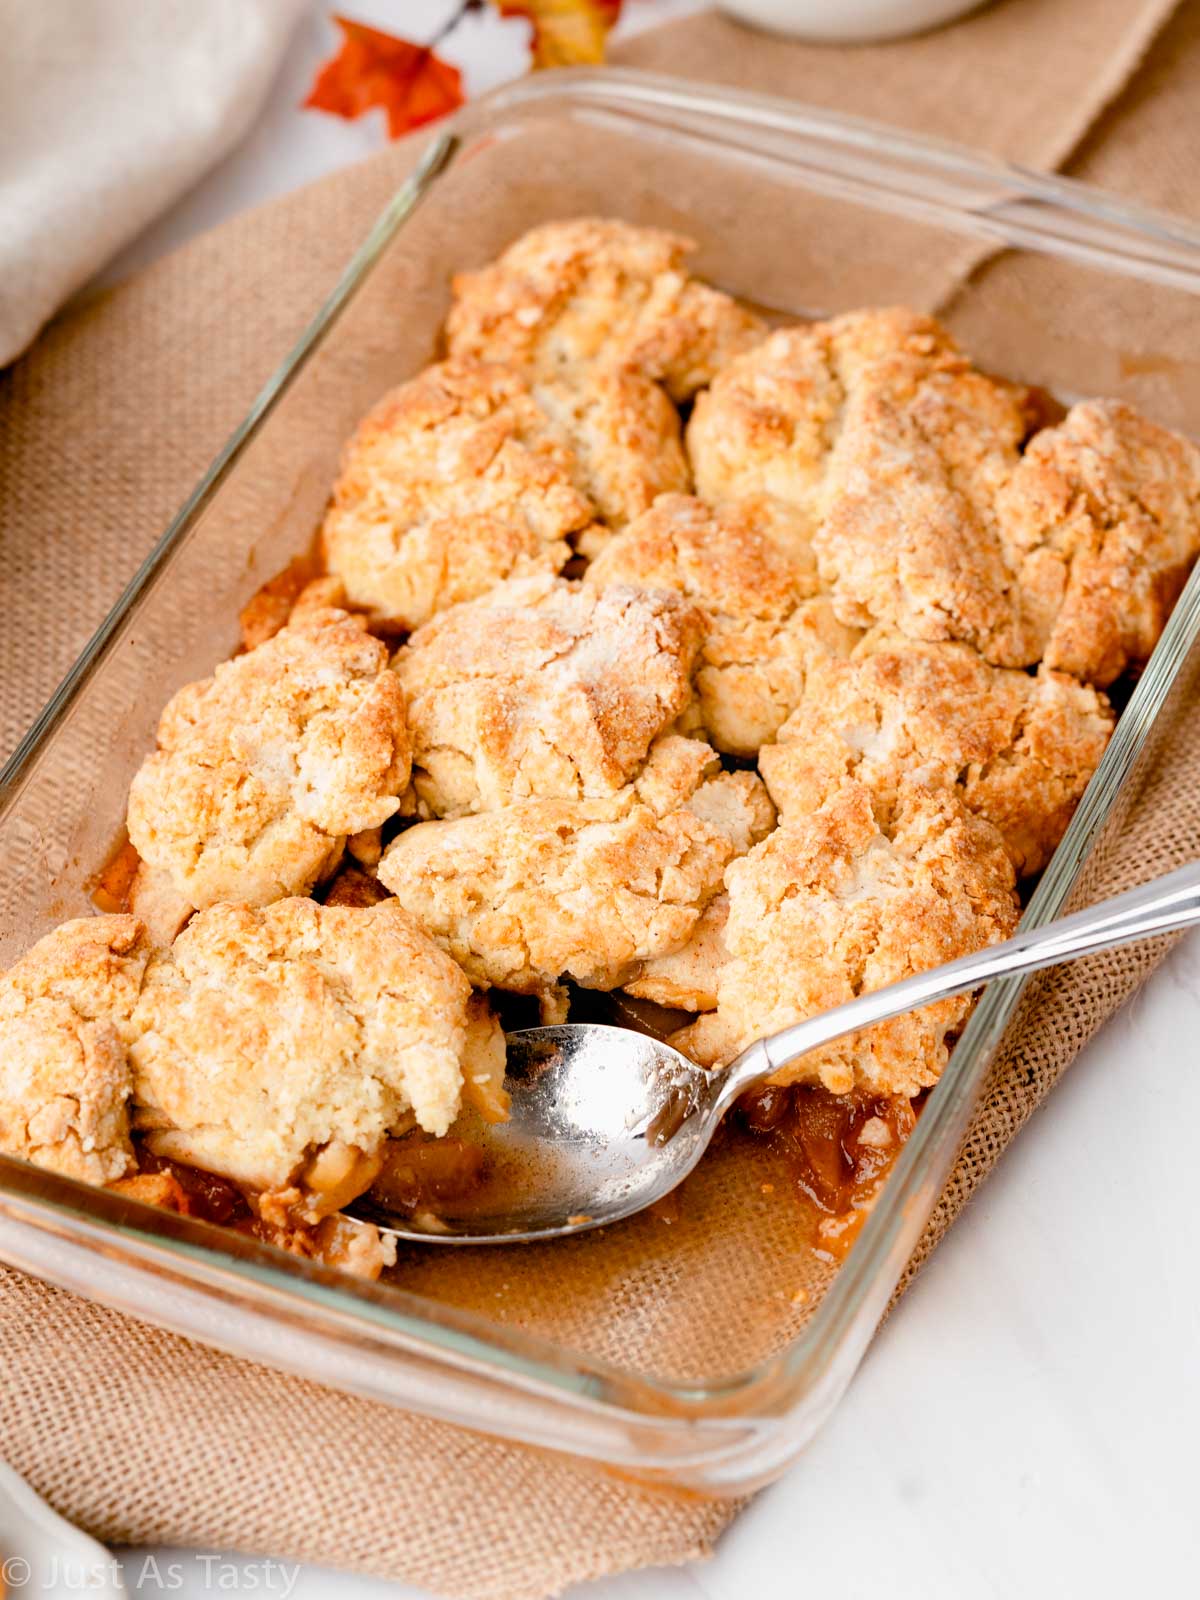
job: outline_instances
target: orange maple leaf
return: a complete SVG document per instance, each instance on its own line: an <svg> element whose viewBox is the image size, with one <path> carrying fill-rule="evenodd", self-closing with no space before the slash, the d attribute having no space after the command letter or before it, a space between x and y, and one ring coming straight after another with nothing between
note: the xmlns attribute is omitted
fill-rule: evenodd
<svg viewBox="0 0 1200 1600"><path fill-rule="evenodd" d="M389 136L394 139L455 109L463 103L460 71L436 55L431 47L415 44L338 15L333 17L343 35L341 49L319 71L304 106L319 109L351 120L376 107L386 110Z"/></svg>
<svg viewBox="0 0 1200 1600"><path fill-rule="evenodd" d="M532 24L531 52L535 69L563 66L598 64L604 60L606 36L618 19L622 0L494 0L497 9L503 17L523 16Z"/></svg>

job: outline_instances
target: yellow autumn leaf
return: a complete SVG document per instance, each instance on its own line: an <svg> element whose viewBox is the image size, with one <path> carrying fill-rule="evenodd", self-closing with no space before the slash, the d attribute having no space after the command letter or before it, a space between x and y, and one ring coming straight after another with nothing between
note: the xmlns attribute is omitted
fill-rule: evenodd
<svg viewBox="0 0 1200 1600"><path fill-rule="evenodd" d="M503 17L523 16L529 20L533 29L531 51L534 69L597 64L604 60L606 36L619 14L621 0L492 0Z"/></svg>

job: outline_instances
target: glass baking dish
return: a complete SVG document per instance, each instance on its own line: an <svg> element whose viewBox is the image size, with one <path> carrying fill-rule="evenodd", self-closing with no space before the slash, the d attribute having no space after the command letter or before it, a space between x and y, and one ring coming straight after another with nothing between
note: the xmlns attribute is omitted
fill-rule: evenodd
<svg viewBox="0 0 1200 1600"><path fill-rule="evenodd" d="M535 222L592 211L670 227L696 238L699 273L777 315L803 316L898 300L941 313L984 365L1071 397L1092 392L1128 397L1164 423L1200 434L1200 377L1171 356L1170 327L1199 309L1200 229L1066 181L1032 175L964 150L778 101L622 71L583 71L536 77L477 102L430 142L420 166L381 216L324 307L134 579L0 777L0 968L58 920L90 910L86 882L110 852L133 774L168 696L234 650L239 608L263 581L312 543L342 441L371 401L432 357L452 270L481 263ZM675 1227L644 1218L553 1246L464 1253L428 1247L406 1256L393 1281L368 1286L245 1239L0 1158L0 1259L97 1301L222 1348L384 1402L691 1490L736 1495L777 1476L801 1449L844 1390L933 1212L982 1094L992 1092L1027 984L1011 979L988 988L859 1238L836 1273L800 1249L788 1211L730 1143L704 1164ZM1156 774L1200 677L1200 577L1194 576L1121 717L1112 745L1025 916L1032 925L1082 905Z"/></svg>

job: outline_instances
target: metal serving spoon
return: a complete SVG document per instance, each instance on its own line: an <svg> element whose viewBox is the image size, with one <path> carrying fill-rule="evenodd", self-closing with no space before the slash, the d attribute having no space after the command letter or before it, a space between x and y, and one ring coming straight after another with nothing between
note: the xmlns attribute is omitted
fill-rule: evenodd
<svg viewBox="0 0 1200 1600"><path fill-rule="evenodd" d="M422 1226L360 1200L352 1210L403 1239L450 1244L504 1243L560 1237L627 1218L666 1196L693 1170L709 1144L717 1124L736 1099L799 1057L843 1035L929 1003L971 991L994 978L1030 972L1200 922L1200 861L1051 924L860 997L750 1045L725 1071L707 1072L661 1040L625 1028L585 1023L528 1029L509 1033L506 1086L511 1095L511 1119L488 1130L485 1182L456 1217L451 1207Z"/></svg>

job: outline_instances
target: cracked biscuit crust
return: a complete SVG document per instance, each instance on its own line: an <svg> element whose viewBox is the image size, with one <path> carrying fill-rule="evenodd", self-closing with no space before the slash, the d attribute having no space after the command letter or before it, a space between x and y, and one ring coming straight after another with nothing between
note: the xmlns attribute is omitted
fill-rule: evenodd
<svg viewBox="0 0 1200 1600"><path fill-rule="evenodd" d="M963 638L1002 664L1023 665L1037 658L996 522L995 495L1015 464L1032 419L1026 391L975 372L945 329L932 319L901 309L854 313L822 323L779 331L728 367L698 401L687 434L698 493L714 502L762 493L784 508L811 542L842 622L861 627L883 621L918 639Z"/></svg>
<svg viewBox="0 0 1200 1600"><path fill-rule="evenodd" d="M128 1104L132 1082L121 1031L136 1003L151 948L137 920L128 915L79 919L63 924L34 945L0 980L0 1150L73 1178L101 1186L122 1178L136 1167L129 1132Z"/></svg>
<svg viewBox="0 0 1200 1600"><path fill-rule="evenodd" d="M1090 402L1074 406L1061 424L1036 434L1000 497L998 514L1044 663L1102 687L1149 657L1200 547L1200 452L1191 442L1146 420L1130 407L1117 402Z"/></svg>
<svg viewBox="0 0 1200 1600"><path fill-rule="evenodd" d="M601 588L617 583L676 591L717 617L775 620L785 617L798 601L819 593L814 560L782 549L755 514L753 505L745 503L714 508L697 498L680 494L664 496L609 544L585 572L584 585Z"/></svg>
<svg viewBox="0 0 1200 1600"><path fill-rule="evenodd" d="M539 381L575 381L593 365L628 368L662 384L676 401L687 399L731 358L761 336L763 323L730 297L690 277L684 263L692 242L668 233L613 220L583 218L543 225L525 234L488 267L454 277L454 301L445 329L451 354L504 362L532 374Z"/></svg>
<svg viewBox="0 0 1200 1600"><path fill-rule="evenodd" d="M631 979L623 985L625 993L670 1008L703 1013L714 1011L718 1003L718 988L720 975L729 958L723 938L729 910L728 896L723 893L715 897L704 910L687 942L677 950L643 963Z"/></svg>
<svg viewBox="0 0 1200 1600"><path fill-rule="evenodd" d="M739 835L764 803L725 794L710 796L704 783L690 802L659 812L632 788L603 801L535 800L451 822L424 823L402 833L383 856L379 877L476 983L519 992L546 993L564 976L593 989L617 988L643 962L684 946L709 900L720 890L723 870L742 841ZM724 774L711 782L725 790Z"/></svg>
<svg viewBox="0 0 1200 1600"><path fill-rule="evenodd" d="M690 486L690 471L683 447L680 418L669 398L658 385L634 371L621 368L589 370L578 382L540 382L533 391L539 406L570 445L573 481L588 498L601 520L585 528L574 542L577 550L587 556L602 548L610 534L647 509L659 494L686 491Z"/></svg>
<svg viewBox="0 0 1200 1600"><path fill-rule="evenodd" d="M861 635L838 621L827 598L819 598L812 552L789 550L778 542L756 502L743 501L712 508L694 497L665 496L606 547L584 574L584 588L602 589L617 582L678 592L702 609L706 626L694 685L703 728L720 751L750 758L776 731L800 699L811 660L848 653Z"/></svg>
<svg viewBox="0 0 1200 1600"><path fill-rule="evenodd" d="M253 650L220 665L213 677L187 686L170 701L158 726L159 750L144 762L131 787L128 814L129 837L143 859L168 874L177 891L197 908L232 899L259 904L309 890L337 862L346 836L378 826L395 812L409 779L410 763L401 687L387 667L387 647L363 631L362 620L335 610L313 610Z"/></svg>
<svg viewBox="0 0 1200 1600"><path fill-rule="evenodd" d="M1024 667L1040 661L1102 687L1147 658L1200 546L1200 451L1118 402L1089 402L1072 408L1063 422L1030 435L1039 419L1029 391L978 372L935 320L898 310L857 312L822 324L780 330L730 364L698 400L686 435L698 495L715 503L755 496L776 508L775 523L810 541L841 620L860 627L883 624L918 640L964 640L997 666Z"/></svg>
<svg viewBox="0 0 1200 1600"><path fill-rule="evenodd" d="M156 953L146 970L143 989L131 1019L129 1052L138 1106L137 1121L153 1151L266 1190L285 1189L316 1151L349 1149L369 1157L411 1111L427 1132L444 1134L458 1111L471 989L465 976L393 899L365 909L322 907L306 899L289 899L263 909L225 904L197 915L168 951Z"/></svg>
<svg viewBox="0 0 1200 1600"><path fill-rule="evenodd" d="M687 443L698 495L715 504L760 496L790 510L797 526L811 536L821 520L831 455L838 441L849 404L882 360L897 362L913 371L931 372L952 367L961 360L951 337L935 320L901 308L855 312L828 321L778 329L725 367L706 392L697 398L687 432Z"/></svg>
<svg viewBox="0 0 1200 1600"><path fill-rule="evenodd" d="M704 625L700 613L673 594L616 587L597 595L562 580L534 579L508 582L476 602L449 611L417 631L393 664L405 696L413 744L414 788L425 815L450 816L491 809L525 798L582 798L612 794L637 774L654 739L690 705L690 677Z"/></svg>
<svg viewBox="0 0 1200 1600"><path fill-rule="evenodd" d="M849 661L826 660L812 667L802 704L759 755L760 770L786 821L818 810L843 784L863 783L870 792L882 827L890 827L905 779L955 792L967 808L999 829L1019 876L1041 871L1054 851L1106 746L1115 721L1106 697L1067 675L1041 668L1038 675L992 667L965 644L920 644L895 635L869 635Z"/></svg>
<svg viewBox="0 0 1200 1600"><path fill-rule="evenodd" d="M440 610L480 594L507 577L559 571L570 556L569 538L590 525L595 511L579 480L578 464L561 427L552 423L517 372L469 361L450 361L431 367L384 397L365 417L346 448L322 534L328 568L342 579L350 603L367 609L378 623L412 630Z"/></svg>
<svg viewBox="0 0 1200 1600"><path fill-rule="evenodd" d="M387 395L365 418L347 447L322 532L327 562L345 585L346 597L384 627L409 630L452 605L474 598L504 579L561 570L576 542L584 551L601 548L610 526L618 527L647 508L658 494L687 488L690 482L677 411L659 387L633 371L597 370L576 385L547 381L532 389L516 370L469 360L452 360L436 365Z"/></svg>
<svg viewBox="0 0 1200 1600"><path fill-rule="evenodd" d="M698 1019L672 1041L704 1064L727 1063L754 1040L889 983L997 942L1012 933L1018 917L1013 870L995 829L968 813L952 795L911 786L900 796L893 826L886 835L876 825L869 791L849 784L815 814L781 826L727 871L730 908L724 936L730 959L719 975L717 1011ZM877 1025L805 1056L782 1071L777 1081L821 1084L832 1092L913 1095L939 1078L954 1038L974 1002L959 996Z"/></svg>
<svg viewBox="0 0 1200 1600"><path fill-rule="evenodd" d="M717 976L727 957L722 935L728 913L728 896L719 893L703 911L686 943L678 949L645 961L623 986L627 993L666 1006L699 1011L715 1008ZM744 855L770 833L776 822L776 810L760 778L747 772L718 773L713 765L709 779L698 787L688 803L694 813L718 828L730 840L735 858Z"/></svg>

